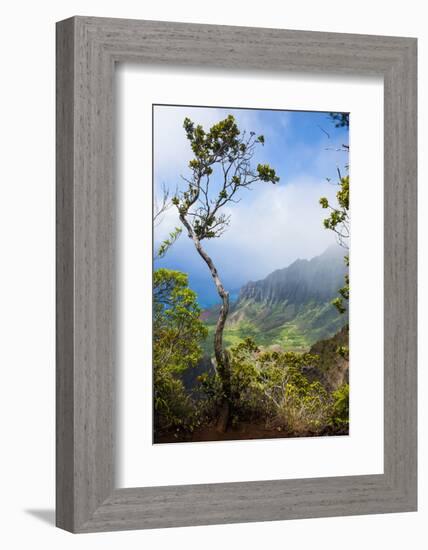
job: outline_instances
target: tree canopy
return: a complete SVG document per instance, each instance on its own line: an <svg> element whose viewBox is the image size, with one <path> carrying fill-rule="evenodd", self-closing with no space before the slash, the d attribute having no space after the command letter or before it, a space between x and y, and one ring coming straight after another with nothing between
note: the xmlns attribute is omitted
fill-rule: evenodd
<svg viewBox="0 0 428 550"><path fill-rule="evenodd" d="M188 286L187 275L178 271L159 269L154 272L153 289L153 365L155 424L157 428L186 427L191 427L194 417L194 407L191 399L186 393L180 375L185 370L195 366L202 355L200 343L206 336L207 330L200 318L200 309L197 303L196 295Z"/></svg>
<svg viewBox="0 0 428 550"><path fill-rule="evenodd" d="M230 116L213 125L207 133L201 125L196 125L189 118L185 118L183 126L195 157L189 161L190 177L182 176L188 187L172 199L182 218L187 219L190 229L199 240L217 238L221 236L229 224L230 217L221 210L226 204L239 201L237 194L240 189L249 189L251 185L257 182L277 183L280 179L268 164L259 164L254 168L251 163L257 144L263 145L265 141L263 135L256 136L254 132L240 132L234 117Z"/></svg>
<svg viewBox="0 0 428 550"><path fill-rule="evenodd" d="M153 294L154 363L159 368L166 368L175 372L179 372L195 364L201 356L200 340L206 336L207 330L200 318L200 309L197 303L196 294L189 288L187 275L181 272L162 268L154 271Z"/></svg>
<svg viewBox="0 0 428 550"><path fill-rule="evenodd" d="M214 351L216 366L223 388L223 401L219 418L219 430L224 431L228 422L231 399L230 368L227 351L223 347L223 333L229 309L229 293L224 287L214 262L201 244L204 239L219 238L229 226L230 216L224 210L225 205L239 201L238 190L247 189L256 182L277 183L280 179L269 165L260 163L254 168L252 162L257 145L264 145L265 140L263 135L256 136L255 132L241 132L233 116L229 115L206 131L186 117L183 125L194 156L189 162L190 176L186 177L182 176L187 185L185 190L177 194L172 200L178 210L180 220L194 244L197 252L208 266L222 303L216 327L214 342Z"/></svg>
<svg viewBox="0 0 428 550"><path fill-rule="evenodd" d="M350 213L349 209L350 189L350 183L349 174L343 176L338 168L338 178L337 185L338 189L336 193L337 205L332 205L326 197L321 197L319 202L323 209L329 210L329 214L323 221L324 227L333 231L336 235L339 243L344 249L349 249L350 227ZM346 312L346 303L349 299L349 294L350 290L349 283L349 274L345 274L345 284L338 290L339 296L334 299L332 303L337 309L342 314ZM330 113L330 117L336 128L343 127L349 128L349 113ZM349 144L343 144L342 149L345 153L349 152ZM349 255L344 255L345 264L349 267ZM345 168L348 169L348 164Z"/></svg>

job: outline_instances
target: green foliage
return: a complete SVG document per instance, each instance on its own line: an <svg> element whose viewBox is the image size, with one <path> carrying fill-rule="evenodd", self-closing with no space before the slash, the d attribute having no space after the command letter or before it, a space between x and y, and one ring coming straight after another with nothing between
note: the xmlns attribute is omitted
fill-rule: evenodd
<svg viewBox="0 0 428 550"><path fill-rule="evenodd" d="M182 428L190 429L196 423L196 413L194 405L190 397L186 394L180 375L185 370L196 365L202 354L200 343L206 336L207 330L200 319L200 310L196 300L196 294L188 288L188 282L187 275L178 271L159 269L154 272L153 283L153 361L155 424L159 429Z"/></svg>
<svg viewBox="0 0 428 550"><path fill-rule="evenodd" d="M339 177L338 190L336 195L338 207L333 207L326 197L322 197L318 200L322 208L330 210L329 216L323 220L324 227L335 232L341 245L347 248L347 243L350 233L349 224L350 226L349 207L349 175L341 177L339 172ZM347 309L345 304L349 299L349 275L346 273L344 285L338 290L339 296L334 299L332 303L341 314L345 313ZM349 256L344 257L345 264L349 267Z"/></svg>
<svg viewBox="0 0 428 550"><path fill-rule="evenodd" d="M336 194L338 204L338 208L336 208L331 205L326 197L320 198L319 202L323 209L330 209L331 211L328 217L324 219L324 224L325 228L333 230L341 238L347 238L349 235L346 225L349 220L349 175L342 177L340 177L338 186L339 188Z"/></svg>
<svg viewBox="0 0 428 550"><path fill-rule="evenodd" d="M330 209L330 213L328 217L323 220L324 227L335 232L341 245L347 248L347 241L350 235L349 198L349 175L342 176L338 169L339 181L336 196L338 207L333 207L326 197L321 197L319 203L323 209ZM332 303L341 314L346 313L346 303L349 299L349 275L345 275L345 284L339 290L339 296L334 299ZM344 127L349 129L349 113L330 113L330 118L336 128ZM342 150L349 152L349 145L343 144ZM349 268L349 256L345 256L345 263Z"/></svg>
<svg viewBox="0 0 428 550"><path fill-rule="evenodd" d="M294 434L306 433L313 435L317 435L325 432L329 423L331 412L331 400L329 395L325 389L319 381L308 382L310 381L300 373L291 382L287 384L285 393L280 405L274 422L280 427L284 427Z"/></svg>
<svg viewBox="0 0 428 550"><path fill-rule="evenodd" d="M346 311L346 307L344 307L342 298L341 297L337 297L332 300L331 304L337 309L340 314L344 314ZM342 289L339 289L339 293L340 291Z"/></svg>
<svg viewBox="0 0 428 550"><path fill-rule="evenodd" d="M194 156L187 164L191 172L190 177L183 177L188 187L172 200L179 212L182 221L186 220L187 226L198 240L217 238L222 235L229 224L229 217L222 212L222 208L229 202L236 202L236 193L242 188L248 188L252 183L260 182L277 183L280 179L268 164L259 164L255 171L250 164L254 155L256 145L264 145L265 141L263 134L255 138L255 132L241 133L233 116L229 116L215 124L207 131L186 117L183 126ZM213 188L210 178L214 174L218 184Z"/></svg>
<svg viewBox="0 0 428 550"><path fill-rule="evenodd" d="M256 421L262 417L268 427L284 432L288 435L315 435L342 428L346 413L342 394L330 394L318 380L309 380L304 370L317 368L318 356L307 353L261 351L250 337L230 350L232 410L234 422L247 421ZM201 386L214 411L222 396L220 384L217 375L204 375L200 377Z"/></svg>
<svg viewBox="0 0 428 550"><path fill-rule="evenodd" d="M329 391L333 391L339 386L348 381L349 341L349 325L345 325L340 331L336 333L333 337L318 341L309 349L310 353L317 355L319 359L316 377L326 388Z"/></svg>
<svg viewBox="0 0 428 550"><path fill-rule="evenodd" d="M334 123L336 128L344 127L349 128L349 113L330 113L330 117L333 122Z"/></svg>
<svg viewBox="0 0 428 550"><path fill-rule="evenodd" d="M346 316L338 315L329 302L322 304L311 302L302 304L296 312L296 307L281 303L270 304L249 301L240 303L239 307L225 327L224 332L224 339L226 346L232 347L237 345L249 336L255 341L257 345L267 347L276 345L288 351L303 352L309 349L311 345L320 340L335 335L347 321ZM205 354L212 354L214 334L217 317L217 309L204 312L204 317L208 331L208 335L203 345Z"/></svg>
<svg viewBox="0 0 428 550"><path fill-rule="evenodd" d="M338 311L342 314L346 312L345 302L349 301L349 294L350 290L349 283L349 276L347 273L344 278L345 284L338 290L339 296L335 298L331 303L336 307Z"/></svg>
<svg viewBox="0 0 428 550"><path fill-rule="evenodd" d="M154 375L154 392L155 432L159 434L161 431L172 430L176 432L184 431L189 432L193 431L200 423L200 418L197 405L186 392L182 382L176 375L166 369L156 369Z"/></svg>
<svg viewBox="0 0 428 550"><path fill-rule="evenodd" d="M257 323L247 322L230 330L231 340L226 336L226 343L233 344L230 350L221 343L221 355L216 352L216 371L199 376L199 388L192 394L186 391L182 379L184 373L198 365L208 331L201 319L195 293L189 288L187 275L178 271L159 269L153 273L153 346L154 410L155 432L190 433L203 424L216 420L220 407L227 398L233 422L264 422L267 428L278 430L289 436L316 435L327 433L346 433L349 413L349 388L345 384L332 393L313 373L319 370L320 358L316 353L263 350L258 345L263 337L293 342L297 349L307 349L308 344L299 331L299 324L326 318L323 306L311 305L310 310L303 310L291 321L287 311L274 311L275 323L261 331ZM208 131L186 118L183 125L193 153L189 164L190 176L184 179L188 186L169 200L177 208L182 224L210 269L218 278L217 268L201 247L201 240L219 237L229 225L229 218L224 212L224 206L237 200L238 191L256 182L278 183L279 178L268 164L252 165L255 148L265 143L264 136L240 131L232 115L212 126ZM334 210L324 196L320 201L322 207L331 211L324 226L339 234L347 226L349 203L349 176L342 178L339 173L338 206ZM163 257L179 236L182 230L176 227L160 246L157 257ZM223 356L230 367L230 392L222 378L219 357ZM349 295L349 279L337 297L340 308ZM337 353L346 359L348 351L344 344L340 351L336 342ZM320 328L314 325L313 338ZM209 328L212 334L215 330L213 323ZM332 118L339 124L347 122Z"/></svg>
<svg viewBox="0 0 428 550"><path fill-rule="evenodd" d="M188 186L173 199L173 203L177 208L180 220L194 244L197 252L205 262L214 280L219 297L223 304L219 312L214 343L214 352L217 370L221 380L223 405L223 410L229 410L230 394L230 376L228 362L228 356L223 344L223 332L229 309L229 294L224 288L214 262L203 248L201 241L220 237L229 226L230 216L223 211L227 204L237 202L237 194L242 188L249 189L252 184L258 182L266 182L275 183L279 181L274 169L267 164L259 164L256 170L251 166L256 147L264 144L264 136L255 137L255 132L241 133L233 116L229 116L215 124L207 131L186 117L183 126L194 156L189 162L190 176L182 177ZM211 177L216 180L216 186L212 184Z"/></svg>
<svg viewBox="0 0 428 550"><path fill-rule="evenodd" d="M276 176L275 171L275 170L271 168L268 164L258 164L257 167L257 171L261 181L274 183L274 184L278 182L280 178Z"/></svg>
<svg viewBox="0 0 428 550"><path fill-rule="evenodd" d="M349 384L344 384L332 393L334 399L333 406L331 422L334 427L339 429L343 429L348 427L349 423Z"/></svg>
<svg viewBox="0 0 428 550"><path fill-rule="evenodd" d="M182 232L182 228L175 227L173 231L169 233L169 236L161 244L155 256L155 259L160 259L164 257L172 245L177 241L180 236Z"/></svg>
<svg viewBox="0 0 428 550"><path fill-rule="evenodd" d="M346 360L349 360L349 347L344 345L342 345L337 347L336 352L339 356Z"/></svg>

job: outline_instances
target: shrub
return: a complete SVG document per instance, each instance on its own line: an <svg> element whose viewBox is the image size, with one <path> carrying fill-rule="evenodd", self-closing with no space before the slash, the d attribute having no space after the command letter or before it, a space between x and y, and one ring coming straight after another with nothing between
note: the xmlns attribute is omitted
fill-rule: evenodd
<svg viewBox="0 0 428 550"><path fill-rule="evenodd" d="M267 426L283 430L291 435L316 435L329 429L333 401L332 397L319 381L310 382L303 372L304 368L317 366L318 356L307 353L261 351L252 339L248 338L245 341L232 348L230 352L232 408L232 419L236 422L245 420L256 421L263 420ZM200 380L212 413L221 399L221 385L216 376L203 375Z"/></svg>
<svg viewBox="0 0 428 550"><path fill-rule="evenodd" d="M159 269L154 272L153 299L153 367L155 432L162 430L193 430L198 423L198 410L196 404L186 392L180 375L190 367L195 367L202 354L200 343L206 336L207 330L200 319L200 310L198 306L195 293L188 288L187 274L166 269Z"/></svg>
<svg viewBox="0 0 428 550"><path fill-rule="evenodd" d="M332 407L331 424L337 431L342 432L348 431L349 421L349 384L345 383L336 390L332 394L334 402Z"/></svg>
<svg viewBox="0 0 428 550"><path fill-rule="evenodd" d="M166 370L157 369L155 373L154 382L154 421L156 432L161 431L193 431L199 424L199 418L198 409L194 401L185 391L182 381Z"/></svg>
<svg viewBox="0 0 428 550"><path fill-rule="evenodd" d="M317 381L309 383L307 379L299 373L290 376L290 380L286 383L284 392L277 404L277 409L272 419L271 423L285 430L292 435L315 435L325 432L331 413L331 400L327 392L321 384Z"/></svg>

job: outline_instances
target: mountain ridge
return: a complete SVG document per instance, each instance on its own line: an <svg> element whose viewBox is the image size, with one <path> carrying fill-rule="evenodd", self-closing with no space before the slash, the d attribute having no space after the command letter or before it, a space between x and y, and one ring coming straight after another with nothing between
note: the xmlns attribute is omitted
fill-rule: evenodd
<svg viewBox="0 0 428 550"><path fill-rule="evenodd" d="M310 259L297 259L285 268L275 270L262 279L255 281L250 281L241 287L237 303L246 299L253 299L257 301L269 300L273 302L294 299L307 300L311 297L320 301L331 299L343 283L343 279L346 272L346 267L343 260L345 253L341 247L332 245L321 254ZM315 284L322 280L323 284ZM325 283L327 277L330 279Z"/></svg>
<svg viewBox="0 0 428 550"><path fill-rule="evenodd" d="M310 259L297 259L285 268L276 270L258 281L250 281L241 287L237 301L232 303L224 334L226 346L234 345L246 337L252 337L258 345L267 347L278 346L282 349L298 351L308 350L316 341L334 336L348 321L347 313L341 315L331 303L337 295L339 289L343 284L347 268L344 261L345 250L337 245L328 248L321 254ZM205 319L209 327L211 339L219 307L204 311Z"/></svg>

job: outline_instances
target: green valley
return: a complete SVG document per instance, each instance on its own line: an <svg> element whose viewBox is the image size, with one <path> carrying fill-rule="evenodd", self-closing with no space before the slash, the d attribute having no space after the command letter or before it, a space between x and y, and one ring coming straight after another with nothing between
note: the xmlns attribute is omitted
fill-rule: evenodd
<svg viewBox="0 0 428 550"><path fill-rule="evenodd" d="M316 342L334 336L348 321L348 316L340 314L331 303L342 283L346 270L343 260L343 250L338 247L331 247L321 255L309 260L298 260L286 268L274 272L261 281L250 282L241 289L238 299L231 308L224 332L224 340L227 347L235 346L250 336L259 347L300 352L307 351ZM208 329L208 335L203 346L206 354L210 354L213 347L213 339L219 306L203 311L202 318Z"/></svg>

